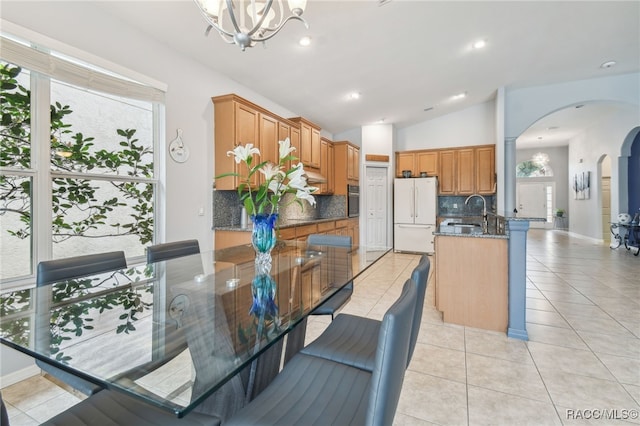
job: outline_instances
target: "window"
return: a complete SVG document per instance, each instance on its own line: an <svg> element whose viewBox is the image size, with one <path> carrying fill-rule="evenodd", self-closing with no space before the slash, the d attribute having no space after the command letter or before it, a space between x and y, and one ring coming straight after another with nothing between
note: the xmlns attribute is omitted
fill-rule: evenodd
<svg viewBox="0 0 640 426"><path fill-rule="evenodd" d="M549 164L550 160L548 154L540 152L538 152L530 159L517 164L516 169L516 177L534 178L539 177L549 177L553 176L553 170Z"/></svg>
<svg viewBox="0 0 640 426"><path fill-rule="evenodd" d="M153 242L157 192L156 164L164 92L83 62L3 35L0 53L0 119L0 247L2 258L0 273L2 288L22 284L23 280L33 281L35 265L42 260L123 249L128 259L144 255L144 247Z"/></svg>

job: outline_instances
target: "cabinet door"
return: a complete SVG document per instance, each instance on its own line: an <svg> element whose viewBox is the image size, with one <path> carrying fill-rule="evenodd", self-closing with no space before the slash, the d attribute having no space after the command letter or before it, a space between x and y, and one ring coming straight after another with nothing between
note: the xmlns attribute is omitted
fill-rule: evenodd
<svg viewBox="0 0 640 426"><path fill-rule="evenodd" d="M353 179L355 180L359 180L360 162L359 157L360 159L360 152L359 148L355 147L353 147L353 155L352 159L353 163L352 162L353 172Z"/></svg>
<svg viewBox="0 0 640 426"><path fill-rule="evenodd" d="M294 165L299 162L302 162L301 157L301 138L300 129L296 127L291 126L289 132L290 130L290 142L292 147L297 148L291 154L298 159L294 161Z"/></svg>
<svg viewBox="0 0 640 426"><path fill-rule="evenodd" d="M415 175L418 175L422 172L426 172L430 176L438 176L438 160L439 156L437 150L432 152L424 152L416 154L416 166Z"/></svg>
<svg viewBox="0 0 640 426"><path fill-rule="evenodd" d="M457 150L457 193L463 195L475 193L475 151L472 147L468 149L461 149Z"/></svg>
<svg viewBox="0 0 640 426"><path fill-rule="evenodd" d="M235 103L235 138L234 145L244 145L251 144L255 147L260 147L259 132L259 113L255 110L249 107L239 103ZM235 168L235 172L243 175L247 175L247 170L239 169L245 167L243 163L237 165L234 160ZM258 182L258 174L254 174L251 179L250 185L257 186ZM254 155L254 165L258 158L258 157Z"/></svg>
<svg viewBox="0 0 640 426"><path fill-rule="evenodd" d="M488 147L476 148L476 192L482 194L495 194L494 184L495 186L495 148L492 146Z"/></svg>
<svg viewBox="0 0 640 426"><path fill-rule="evenodd" d="M277 120L269 116L260 113L260 146L259 146L261 154L260 161L269 161L275 164L277 164L279 160L279 147L278 140L279 124ZM262 174L260 174L260 178L262 179Z"/></svg>
<svg viewBox="0 0 640 426"><path fill-rule="evenodd" d="M329 147L330 143L326 140L322 139L321 142L320 168L320 172L326 179L327 177L327 182L320 184L318 193L325 194L329 193L328 187L328 175L329 161L330 163L329 156Z"/></svg>
<svg viewBox="0 0 640 426"><path fill-rule="evenodd" d="M307 124L300 122L300 159L304 166L311 166L312 160L311 132L311 127Z"/></svg>
<svg viewBox="0 0 640 426"><path fill-rule="evenodd" d="M316 168L320 168L321 159L320 158L321 145L320 130L313 128L311 128L311 159L310 166Z"/></svg>
<svg viewBox="0 0 640 426"><path fill-rule="evenodd" d="M415 166L414 162L415 162L415 153L398 153L396 157L396 177L401 178L403 170L410 170L413 177L416 175Z"/></svg>
<svg viewBox="0 0 640 426"><path fill-rule="evenodd" d="M334 165L335 157L335 152L333 144L329 142L328 147L328 158L327 171L325 176L327 180L327 193L332 194L335 192L335 163Z"/></svg>
<svg viewBox="0 0 640 426"><path fill-rule="evenodd" d="M455 167L456 163L455 160L456 156L455 150L444 150L440 151L439 166L439 193L451 195L455 194L456 188L456 172Z"/></svg>

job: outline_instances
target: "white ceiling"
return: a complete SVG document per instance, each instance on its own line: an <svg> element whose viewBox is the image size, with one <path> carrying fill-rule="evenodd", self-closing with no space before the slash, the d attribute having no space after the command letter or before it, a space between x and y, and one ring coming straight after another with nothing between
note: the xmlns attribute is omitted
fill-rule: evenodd
<svg viewBox="0 0 640 426"><path fill-rule="evenodd" d="M382 118L400 128L456 111L492 99L498 87L524 87L640 71L640 1L586 1L509 1L421 1L393 0L381 6L377 0L343 1L309 0L304 16L310 27L307 31L300 22L292 21L274 38L243 53L236 45L225 44L215 31L205 38L206 23L192 0L175 1L107 1L98 3L105 13L110 13L213 69L226 75L286 108L313 121L332 134L371 124ZM540 123L541 129L555 126L561 129L541 135L551 144L555 143L605 111L585 107L564 112L554 121L552 115ZM302 35L310 35L314 43L305 49L296 43ZM471 43L478 39L485 39L488 47L478 51L471 50ZM347 101L345 96L354 90L362 94L358 101ZM618 62L613 68L604 69L599 66L610 59ZM452 101L450 96L462 92L468 93L464 100ZM521 138L537 140L542 129Z"/></svg>

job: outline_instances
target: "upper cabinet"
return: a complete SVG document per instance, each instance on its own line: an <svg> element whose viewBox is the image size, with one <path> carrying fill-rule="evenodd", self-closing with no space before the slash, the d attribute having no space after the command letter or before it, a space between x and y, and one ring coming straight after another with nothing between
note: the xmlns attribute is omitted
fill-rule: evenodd
<svg viewBox="0 0 640 426"><path fill-rule="evenodd" d="M327 139L324 149L320 133L320 127L301 117L286 119L279 116L234 94L229 94L211 98L214 104L215 148L214 176L229 173L238 173L246 177L245 165L236 163L233 157L227 156L227 152L233 150L236 146L251 144L259 149L261 154L259 160L279 163L279 142L289 137L291 145L296 150L291 154L299 159L293 163L302 162L306 168L318 169L328 180L322 185L320 193L329 194L334 193L335 182L333 174L334 166L334 152L332 143ZM220 190L236 190L240 183L238 176L216 180L216 188ZM352 166L359 162L359 154L352 154L350 174L351 178L358 173L358 166ZM251 178L251 185L256 186L262 183L263 175L256 172ZM290 161L286 168L292 167ZM253 164L258 164L256 158Z"/></svg>
<svg viewBox="0 0 640 426"><path fill-rule="evenodd" d="M212 98L214 105L215 150L214 175L219 175L225 173L238 173L246 175L246 171L239 169L245 165L237 164L232 156L226 156L227 152L233 150L236 146L250 144L260 148L260 115L259 108L245 100L234 95L226 95ZM216 180L216 189L232 190L237 188L240 183L238 177L228 178ZM258 185L256 173L252 178L251 185Z"/></svg>
<svg viewBox="0 0 640 426"><path fill-rule="evenodd" d="M320 174L326 178L326 182L319 185L319 194L334 194L334 159L335 159L333 143L329 140L321 137L321 149Z"/></svg>
<svg viewBox="0 0 640 426"><path fill-rule="evenodd" d="M304 166L307 167L319 169L320 167L321 146L320 127L302 117L295 117L290 119L293 122L299 124L300 134L300 150L299 157Z"/></svg>
<svg viewBox="0 0 640 426"><path fill-rule="evenodd" d="M403 177L402 172L406 170L412 171L410 176L417 177L424 172L428 174L428 176L437 176L439 172L439 150L429 150L427 151L414 151L400 152L396 153L396 177Z"/></svg>
<svg viewBox="0 0 640 426"><path fill-rule="evenodd" d="M347 141L333 142L335 159L334 164L334 193L337 195L347 195L347 184L359 185L360 155L360 150L358 146L354 145Z"/></svg>
<svg viewBox="0 0 640 426"><path fill-rule="evenodd" d="M495 193L495 144L478 146L432 150L396 152L396 177L402 177L402 170L411 170L412 176L418 177L421 172L426 172L430 176L438 176L439 195L469 195L475 193L489 195Z"/></svg>

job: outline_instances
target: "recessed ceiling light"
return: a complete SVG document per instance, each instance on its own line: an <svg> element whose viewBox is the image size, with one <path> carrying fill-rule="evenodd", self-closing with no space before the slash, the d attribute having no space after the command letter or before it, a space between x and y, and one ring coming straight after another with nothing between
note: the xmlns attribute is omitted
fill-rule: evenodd
<svg viewBox="0 0 640 426"><path fill-rule="evenodd" d="M462 92L462 93L457 94L453 96L452 97L453 100L456 100L461 99L466 97L466 92Z"/></svg>
<svg viewBox="0 0 640 426"><path fill-rule="evenodd" d="M353 92L349 94L348 97L349 100L356 100L360 98L360 93L358 92Z"/></svg>
<svg viewBox="0 0 640 426"><path fill-rule="evenodd" d="M482 39L483 40L478 40L473 43L472 46L473 49L481 49L485 47L486 47L486 40Z"/></svg>
<svg viewBox="0 0 640 426"><path fill-rule="evenodd" d="M613 67L615 64L616 66L616 61L608 61L603 63L599 66L604 69L605 69Z"/></svg>
<svg viewBox="0 0 640 426"><path fill-rule="evenodd" d="M304 36L299 40L299 44L302 46L309 46L311 43L311 37L307 36Z"/></svg>

